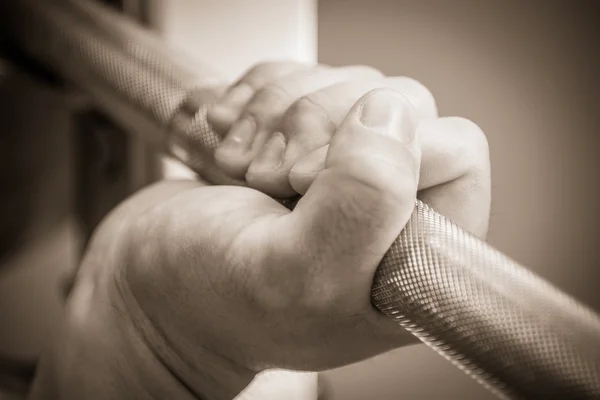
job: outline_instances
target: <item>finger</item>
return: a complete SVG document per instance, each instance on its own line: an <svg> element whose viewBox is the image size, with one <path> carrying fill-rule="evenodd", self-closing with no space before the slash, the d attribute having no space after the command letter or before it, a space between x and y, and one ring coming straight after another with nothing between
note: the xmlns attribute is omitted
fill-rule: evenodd
<svg viewBox="0 0 600 400"><path fill-rule="evenodd" d="M243 178L250 163L263 146L267 138L275 131L287 109L300 97L335 83L352 80L373 79L379 78L383 75L378 71L372 68L364 66L351 66L340 68L333 68L319 67L290 74L265 86L256 93L244 108L243 112L239 119L234 123L224 139L215 151L215 159L218 165L233 178ZM275 139L267 152L273 154L280 150L280 143Z"/></svg>
<svg viewBox="0 0 600 400"><path fill-rule="evenodd" d="M426 161L422 163L421 176L425 183L420 187L419 198L434 209L478 237L485 238L489 224L491 201L491 175L488 143L484 133L475 123L463 118L450 117L429 121L424 121L420 124L419 131Z"/></svg>
<svg viewBox="0 0 600 400"><path fill-rule="evenodd" d="M299 257L313 257L318 259L303 260L306 264L316 266L319 279L328 285L328 295L336 295L335 283L342 281L348 292L348 282L353 282L351 303L355 306L366 307L370 305L369 296L372 276L380 260L404 227L413 210L416 196L420 161L420 148L415 138L416 119L413 109L404 97L388 89L380 89L368 93L358 101L341 124L329 148L325 167L292 213L282 217L282 236L289 235L296 248L300 247L306 249Z"/></svg>
<svg viewBox="0 0 600 400"><path fill-rule="evenodd" d="M262 63L255 66L244 73L242 77L232 84L212 107L207 114L207 119L209 123L216 132L221 135L225 135L232 125L238 118L246 104L259 89L277 79L297 71L312 68L308 65L293 61L275 61Z"/></svg>
<svg viewBox="0 0 600 400"><path fill-rule="evenodd" d="M431 92L424 86L415 80L407 77L392 77L372 80L360 80L330 85L320 90L312 92L298 100L287 110L281 122L280 129L284 138L271 138L250 165L246 177L249 186L275 197L288 197L295 193L288 180L290 170L301 158L318 148L329 143L336 128L357 100L368 91L383 87L390 88L402 94L412 104L418 118L437 118L437 108ZM278 154L284 159L277 159Z"/></svg>
<svg viewBox="0 0 600 400"><path fill-rule="evenodd" d="M491 199L491 184L489 150L486 138L482 130L469 120L454 117L420 120L417 130L417 137L421 145L422 157L418 189L420 199L465 229L480 237L485 237L488 227ZM327 144L304 157L292 168L289 177L291 186L300 194L304 194L325 166L325 156L328 149Z"/></svg>

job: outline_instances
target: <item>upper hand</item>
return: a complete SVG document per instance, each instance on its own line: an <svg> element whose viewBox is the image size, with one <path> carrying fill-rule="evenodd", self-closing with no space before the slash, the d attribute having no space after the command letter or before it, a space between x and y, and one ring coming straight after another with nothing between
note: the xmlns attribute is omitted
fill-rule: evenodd
<svg viewBox="0 0 600 400"><path fill-rule="evenodd" d="M404 96L411 104L418 122L417 136L422 152L422 162L418 185L418 198L467 230L481 237L487 233L491 200L489 153L486 137L479 127L471 121L457 117L439 117L435 99L427 88L417 81L408 77L387 77L377 70L366 66L333 67L323 66L309 66L292 62L268 62L254 66L226 90L225 95L208 111L208 120L223 140L215 152L215 163L234 179L246 180L247 185L275 197L288 197L297 193L304 194L324 166L328 146L339 124L356 101L370 90L383 87L392 89Z"/></svg>

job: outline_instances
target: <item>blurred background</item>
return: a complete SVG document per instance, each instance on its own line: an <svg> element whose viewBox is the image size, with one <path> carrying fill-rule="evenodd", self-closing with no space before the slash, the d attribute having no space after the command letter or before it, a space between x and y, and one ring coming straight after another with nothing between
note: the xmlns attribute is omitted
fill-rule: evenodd
<svg viewBox="0 0 600 400"><path fill-rule="evenodd" d="M208 62L230 80L257 61L275 58L292 58L334 65L369 64L388 74L415 77L433 91L442 115L459 115L473 120L487 133L492 161L493 201L489 242L588 305L600 312L600 281L596 268L600 263L600 210L597 187L600 182L600 112L599 1L569 1L387 0L256 0L248 2L199 0L137 1L111 2L123 12L161 34L167 41ZM105 212L128 194L159 176L160 164L154 152L93 110L79 108L72 96L48 80L34 79L4 63L0 64L0 263L0 353L34 359L61 318L60 279L76 265L85 238ZM413 346L324 374L333 389L333 399L493 399L491 395L426 347Z"/></svg>

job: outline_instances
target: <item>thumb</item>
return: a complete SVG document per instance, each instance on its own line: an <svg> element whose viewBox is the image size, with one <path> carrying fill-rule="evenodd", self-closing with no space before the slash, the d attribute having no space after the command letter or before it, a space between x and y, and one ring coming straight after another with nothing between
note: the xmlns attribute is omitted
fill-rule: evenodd
<svg viewBox="0 0 600 400"><path fill-rule="evenodd" d="M324 167L292 213L288 215L291 220L296 240L300 239L313 255L318 253L319 261L330 268L343 267L346 274L360 272L355 269L348 271L348 263L371 274L381 259L407 223L414 208L417 190L420 160L420 148L416 137L417 117L408 100L398 93L388 89L375 89L361 97L343 120L329 146Z"/></svg>

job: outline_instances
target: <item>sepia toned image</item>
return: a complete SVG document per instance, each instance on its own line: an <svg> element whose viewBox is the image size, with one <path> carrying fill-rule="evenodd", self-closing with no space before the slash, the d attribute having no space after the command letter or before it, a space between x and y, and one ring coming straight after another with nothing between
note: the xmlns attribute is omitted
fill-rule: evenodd
<svg viewBox="0 0 600 400"><path fill-rule="evenodd" d="M6 0L0 3L0 183L0 399L204 399L211 400L600 399L599 210L596 206L600 148L599 3L595 1L357 0Z"/></svg>

